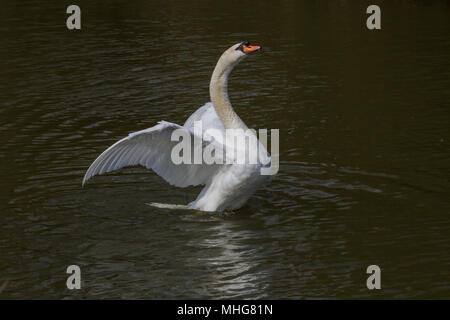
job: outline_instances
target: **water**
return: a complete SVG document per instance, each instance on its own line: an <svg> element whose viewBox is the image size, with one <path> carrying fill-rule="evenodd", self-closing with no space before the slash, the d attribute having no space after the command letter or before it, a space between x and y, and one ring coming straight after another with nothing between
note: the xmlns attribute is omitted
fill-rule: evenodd
<svg viewBox="0 0 450 320"><path fill-rule="evenodd" d="M447 1L395 1L382 3L382 31L368 31L365 25L367 2L333 1L301 1L257 2L240 0L223 2L143 1L76 2L82 9L82 31L70 32L65 26L67 4L1 1L0 92L0 217L0 285L5 284L1 298L285 298L450 298L450 147L449 143L450 9ZM128 133L153 126L159 119L181 123L196 109L208 101L208 81L220 53L234 43L246 40L262 45L264 51L249 58L236 68L230 81L230 97L238 113L250 128L280 128L280 171L270 184L258 191L243 208L233 213L219 214L165 210L146 206L147 201L186 204L194 199L201 188L176 189L153 173L142 168L131 168L95 178L83 189L80 183L87 167L105 148ZM66 290L66 268L73 263L82 269L82 290ZM382 290L368 291L366 268L373 263L382 268Z"/></svg>

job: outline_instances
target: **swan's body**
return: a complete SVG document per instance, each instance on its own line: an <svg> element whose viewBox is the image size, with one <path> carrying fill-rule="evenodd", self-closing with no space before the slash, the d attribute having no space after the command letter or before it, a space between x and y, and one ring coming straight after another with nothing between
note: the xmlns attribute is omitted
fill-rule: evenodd
<svg viewBox="0 0 450 320"><path fill-rule="evenodd" d="M261 175L260 168L270 166L270 158L265 147L256 139L256 144L249 143L249 148L258 149L259 162L255 164L237 164L235 160L235 154L249 150L235 149L231 150L227 145L224 146L225 157L232 160L223 164L174 164L171 158L171 151L178 141L171 141L171 135L176 130L184 130L194 139L203 139L204 143L198 147L204 148L209 144L221 144L206 134L208 129L214 129L224 133L227 129L248 129L244 122L240 119L229 102L227 90L228 76L235 65L249 53L260 49L256 46L251 46L247 42L234 45L223 53L216 66L211 79L210 88L211 102L207 103L190 116L183 126L161 120L155 127L132 133L127 137L115 143L105 151L95 160L87 171L83 180L83 184L94 175L116 170L126 166L141 165L152 169L169 183L179 187L186 187L192 185L206 185L195 201L191 202L186 208L207 211L218 211L239 209L256 190L266 181L268 176ZM202 134L194 130L194 126L200 120L202 125ZM155 204L155 206L164 207L165 205Z"/></svg>

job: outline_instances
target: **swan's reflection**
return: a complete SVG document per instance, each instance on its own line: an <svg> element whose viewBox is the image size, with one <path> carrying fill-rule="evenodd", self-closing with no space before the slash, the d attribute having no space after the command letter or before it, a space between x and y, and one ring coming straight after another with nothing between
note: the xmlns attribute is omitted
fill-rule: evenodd
<svg viewBox="0 0 450 320"><path fill-rule="evenodd" d="M212 218L214 223L209 223L204 233L204 237L190 241L188 244L197 248L199 252L208 252L190 260L190 263L195 264L203 269L209 270L209 275L201 280L205 281L198 284L198 294L202 296L206 295L211 297L211 293L218 298L240 298L244 297L263 298L263 294L266 282L265 275L260 266L263 260L262 251L250 243L252 239L257 239L258 235L244 226L244 222L231 215L227 217L222 216Z"/></svg>

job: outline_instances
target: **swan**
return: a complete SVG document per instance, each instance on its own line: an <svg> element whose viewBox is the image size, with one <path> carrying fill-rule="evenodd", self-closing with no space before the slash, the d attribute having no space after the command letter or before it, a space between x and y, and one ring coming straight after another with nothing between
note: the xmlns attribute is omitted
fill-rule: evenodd
<svg viewBox="0 0 450 320"><path fill-rule="evenodd" d="M243 206L253 193L264 183L268 180L269 176L261 173L261 168L270 166L271 160L270 156L263 144L256 138L257 144L249 143L248 148L243 150L241 146L231 146L226 142L206 133L212 129L222 133L235 129L239 132L249 132L248 128L233 109L228 96L228 77L235 66L247 56L261 50L260 46L252 45L246 41L232 46L221 55L216 65L211 78L209 89L211 102L207 103L195 111L186 121L183 126L171 122L161 121L153 127L132 133L117 142L104 151L91 165L86 172L82 182L83 186L93 176L116 170L128 166L140 165L152 170L172 185L182 187L204 185L202 190L195 200L187 205L176 205L156 203L149 203L155 207L192 209L204 211L221 211L238 209ZM178 141L172 141L172 134L177 130L182 130L194 139L203 139L199 147L203 149L212 144L224 146L226 160L233 159L224 163L200 164L191 164L187 163L175 164L171 156L172 150ZM248 154L250 148L257 149L258 163L243 163L236 162L236 155L243 152ZM195 129L195 125L201 122L201 132Z"/></svg>

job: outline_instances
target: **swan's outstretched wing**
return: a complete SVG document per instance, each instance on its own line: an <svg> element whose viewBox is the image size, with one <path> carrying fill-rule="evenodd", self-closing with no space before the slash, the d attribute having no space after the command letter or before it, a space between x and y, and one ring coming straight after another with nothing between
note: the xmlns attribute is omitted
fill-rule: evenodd
<svg viewBox="0 0 450 320"><path fill-rule="evenodd" d="M113 171L128 166L140 165L153 170L170 184L180 187L205 184L216 172L222 166L215 164L210 165L204 164L174 164L171 158L172 149L179 141L171 141L172 132L177 129L186 130L190 135L192 144L194 140L193 132L176 124L162 121L155 126L141 131L132 133L128 136L117 142L102 153L92 164L87 171L82 182L83 184L95 175ZM199 146L203 148L204 144Z"/></svg>
<svg viewBox="0 0 450 320"><path fill-rule="evenodd" d="M196 110L186 121L183 126L188 129L192 131L194 127L195 121L202 121L202 125L203 131L213 128L221 131L225 133L225 129L222 122L218 116L216 112L212 103L209 102L204 105Z"/></svg>

